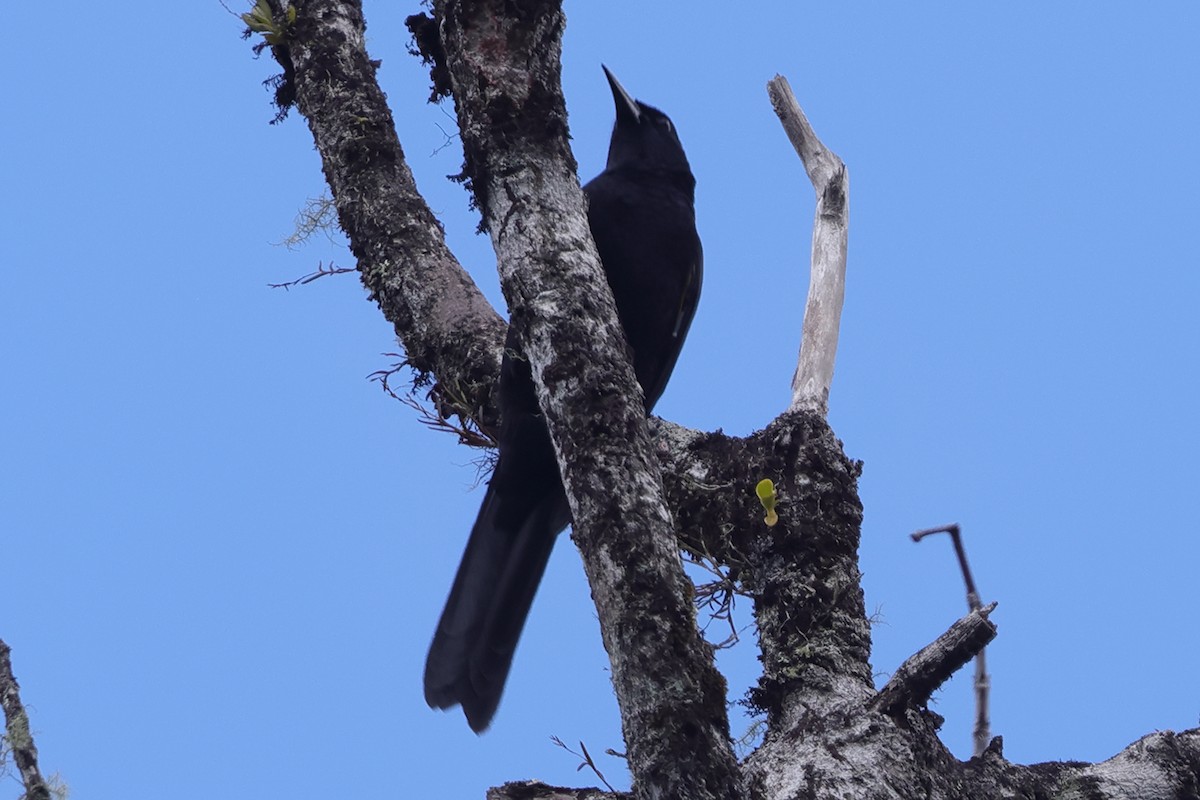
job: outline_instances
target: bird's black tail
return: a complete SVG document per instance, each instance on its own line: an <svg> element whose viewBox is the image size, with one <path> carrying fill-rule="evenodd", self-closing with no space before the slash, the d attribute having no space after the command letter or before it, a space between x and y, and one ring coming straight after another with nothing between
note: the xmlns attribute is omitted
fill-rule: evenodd
<svg viewBox="0 0 1200 800"><path fill-rule="evenodd" d="M446 708L461 705L471 727L477 734L488 727L498 705L520 635L558 534L569 522L569 509L559 483L557 492L541 490L541 496L516 498L534 502L520 513L512 513L512 498L504 498L506 464L499 463L475 523L427 657L424 683L426 700L431 707ZM503 524L515 519L518 524Z"/></svg>

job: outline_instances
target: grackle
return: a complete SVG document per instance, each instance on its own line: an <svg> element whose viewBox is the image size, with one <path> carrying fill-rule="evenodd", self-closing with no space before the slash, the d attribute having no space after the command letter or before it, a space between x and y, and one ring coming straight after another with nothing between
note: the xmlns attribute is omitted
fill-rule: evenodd
<svg viewBox="0 0 1200 800"><path fill-rule="evenodd" d="M471 728L479 733L488 727L497 708L523 626L558 534L572 521L548 430L536 400L531 372L510 328L501 369L498 398L501 417L496 465L425 663L425 698L431 707L448 708L461 704ZM634 370L649 412L666 387L698 303L702 273L702 250L695 226L693 201L695 180L671 120L659 110L633 99L605 67L617 110L605 170L582 188L588 201L589 223L632 355Z"/></svg>

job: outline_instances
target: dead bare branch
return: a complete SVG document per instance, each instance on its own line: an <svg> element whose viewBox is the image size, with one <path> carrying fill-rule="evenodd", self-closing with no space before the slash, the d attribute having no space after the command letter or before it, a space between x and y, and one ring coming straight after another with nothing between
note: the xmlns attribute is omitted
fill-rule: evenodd
<svg viewBox="0 0 1200 800"><path fill-rule="evenodd" d="M817 196L812 243L810 283L802 329L802 340L797 369L793 378L792 410L807 409L826 415L836 356L844 294L848 239L848 174L844 163L820 141L803 112L785 77L776 75L768 84L768 94L790 140L801 158Z"/></svg>
<svg viewBox="0 0 1200 800"><path fill-rule="evenodd" d="M268 284L269 288L282 288L288 290L294 286L309 284L318 279L330 275L343 274L357 271L351 267L338 267L332 264L327 267L321 262L318 266L318 270L295 280L287 282L275 284Z"/></svg>
<svg viewBox="0 0 1200 800"><path fill-rule="evenodd" d="M975 670L974 687L976 703L976 714L973 732L974 755L980 756L991 742L990 717L989 711L991 682L986 665L986 647L975 656ZM979 609L981 604L962 541L960 525L955 524L913 532L910 537L917 543L930 534L946 533L951 536L966 588L966 598L969 609L973 611Z"/></svg>
<svg viewBox="0 0 1200 800"><path fill-rule="evenodd" d="M902 714L906 708L922 707L934 691L996 636L996 626L987 618L997 605L993 602L970 613L956 622L936 640L905 661L888 682L869 702L869 707L889 715Z"/></svg>

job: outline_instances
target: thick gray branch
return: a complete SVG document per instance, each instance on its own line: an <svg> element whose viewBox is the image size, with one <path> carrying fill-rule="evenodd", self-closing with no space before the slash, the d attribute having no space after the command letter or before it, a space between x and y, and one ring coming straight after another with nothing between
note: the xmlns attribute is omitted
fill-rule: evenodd
<svg viewBox="0 0 1200 800"><path fill-rule="evenodd" d="M844 297L848 239L848 176L845 164L817 138L785 78L777 76L768 83L769 96L789 138L803 162L817 197L813 230L810 281L798 365L793 380L792 410L804 409L826 414L834 369Z"/></svg>
<svg viewBox="0 0 1200 800"><path fill-rule="evenodd" d="M1112 758L1096 764L1073 762L1049 762L1027 766L1014 764L1003 758L1001 737L995 737L983 755L965 763L963 773L967 783L954 797L988 800L1013 797L1058 798L1065 800L1180 800L1200 797L1200 728L1181 732L1161 731L1143 737Z"/></svg>
<svg viewBox="0 0 1200 800"><path fill-rule="evenodd" d="M363 282L395 329L411 365L420 373L435 372L439 383L467 406L464 410L486 423L493 418L489 399L497 375L505 325L446 247L442 227L419 194L395 132L394 122L365 47L360 1L306 0L296 3L298 14L288 46L273 48L278 60L294 72L296 101L313 134L327 180Z"/></svg>
<svg viewBox="0 0 1200 800"><path fill-rule="evenodd" d="M738 768L730 746L724 681L696 627L690 585L683 572L656 462L648 435L642 395L631 368L613 300L591 238L573 158L569 150L560 76L561 36L565 21L558 3L492 2L439 2L435 6L458 112L468 177L492 237L515 330L531 368L572 509L574 535L582 554L610 659L636 795L645 798L734 798L743 796Z"/></svg>
<svg viewBox="0 0 1200 800"><path fill-rule="evenodd" d="M1135 798L1139 800L1162 800L1200 797L1200 730L1194 729L1177 734L1167 730L1145 736L1109 760L1093 765L1084 765L1075 776L1061 776L1058 785L1059 795L1095 798Z"/></svg>

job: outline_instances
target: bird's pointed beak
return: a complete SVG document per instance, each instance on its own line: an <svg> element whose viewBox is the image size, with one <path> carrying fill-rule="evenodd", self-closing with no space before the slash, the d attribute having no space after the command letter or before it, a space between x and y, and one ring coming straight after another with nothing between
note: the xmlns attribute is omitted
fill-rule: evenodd
<svg viewBox="0 0 1200 800"><path fill-rule="evenodd" d="M640 122L641 112L636 102L626 91L608 68L602 64L603 70L606 76L613 94L616 109L617 125L624 123L636 125Z"/></svg>

